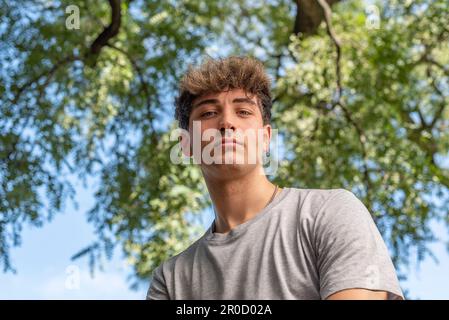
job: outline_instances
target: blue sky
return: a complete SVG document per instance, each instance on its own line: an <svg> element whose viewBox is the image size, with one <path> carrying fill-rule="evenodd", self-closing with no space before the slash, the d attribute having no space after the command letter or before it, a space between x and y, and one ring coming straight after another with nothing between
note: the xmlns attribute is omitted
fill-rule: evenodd
<svg viewBox="0 0 449 320"><path fill-rule="evenodd" d="M448 240L447 229L444 225L440 224L434 223L432 228L436 237L440 240L439 241L429 246L438 260L438 264L431 258L427 258L419 265L415 262L411 264L410 269L409 281L404 281L401 285L409 290L409 298L416 299L449 299L449 255L446 249L446 244Z"/></svg>
<svg viewBox="0 0 449 320"><path fill-rule="evenodd" d="M17 270L17 274L0 274L0 299L144 299L145 292L137 292L129 290L126 280L129 268L121 258L117 251L113 260L105 264L104 272L97 271L93 279L90 275L87 259L81 259L74 262L70 260L71 256L91 243L95 238L94 228L86 222L86 213L92 206L94 202L94 191L92 187L85 188L80 181L74 186L77 192L78 210L74 208L73 203L69 200L63 213L55 215L54 220L41 228L24 228L22 246L13 250L11 256L14 266ZM79 288L66 288L66 281L73 267L78 268L80 277Z"/></svg>
<svg viewBox="0 0 449 320"><path fill-rule="evenodd" d="M91 278L86 258L74 262L69 259L72 255L89 244L96 238L93 227L86 222L86 213L94 203L92 183L86 188L79 182L74 181L79 205L78 211L69 200L64 212L55 216L54 220L41 228L24 228L22 246L12 250L11 257L18 274L0 273L0 299L145 299L146 288L142 287L137 291L130 290L126 280L130 271L129 267L121 257L121 253L117 250L112 260L105 263L104 271L96 271L95 276ZM410 265L409 279L401 284L408 289L410 298L431 299L449 299L449 256L442 241L447 240L447 229L442 225L435 223L432 228L440 242L430 245L439 261L438 264L428 257L417 269L416 261ZM79 270L79 289L66 284L71 274L71 270ZM213 218L212 213L208 212L204 220L206 225L210 224Z"/></svg>

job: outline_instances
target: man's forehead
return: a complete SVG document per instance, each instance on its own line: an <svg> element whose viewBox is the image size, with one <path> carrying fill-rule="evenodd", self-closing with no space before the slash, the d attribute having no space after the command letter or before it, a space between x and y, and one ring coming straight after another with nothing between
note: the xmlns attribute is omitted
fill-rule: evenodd
<svg viewBox="0 0 449 320"><path fill-rule="evenodd" d="M227 96L231 95L230 96L234 98L241 97L249 98L250 99L256 102L257 102L257 97L256 95L246 91L242 89L234 89L225 91L217 92L211 92L200 95L193 100L192 105L194 106L200 102L204 100L215 99L220 99L220 97Z"/></svg>

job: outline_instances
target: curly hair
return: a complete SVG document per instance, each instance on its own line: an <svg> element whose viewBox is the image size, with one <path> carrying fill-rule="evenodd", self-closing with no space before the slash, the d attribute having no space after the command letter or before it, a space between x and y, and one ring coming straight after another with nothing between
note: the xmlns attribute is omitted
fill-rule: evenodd
<svg viewBox="0 0 449 320"><path fill-rule="evenodd" d="M214 59L207 57L205 61L197 67L190 65L186 73L180 81L179 88L179 94L176 99L175 118L179 123L179 127L188 130L189 128L189 119L194 99L202 95L210 93L217 93L234 89L243 89L246 93L253 94L257 96L264 124L269 124L271 120L271 115L272 99L270 90L271 82L270 78L265 71L263 64L258 60L254 58L245 56L231 56L226 58Z"/></svg>

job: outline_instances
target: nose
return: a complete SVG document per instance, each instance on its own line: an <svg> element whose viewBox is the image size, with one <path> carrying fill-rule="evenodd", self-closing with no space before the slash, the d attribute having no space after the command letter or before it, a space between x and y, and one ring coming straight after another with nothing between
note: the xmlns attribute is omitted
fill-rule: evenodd
<svg viewBox="0 0 449 320"><path fill-rule="evenodd" d="M236 129L234 124L233 123L231 112L228 110L231 108L225 108L225 110L222 114L222 116L219 123L219 129L222 136L225 136L226 130L231 131L229 130L235 131Z"/></svg>
<svg viewBox="0 0 449 320"><path fill-rule="evenodd" d="M235 131L235 127L231 125L228 122L227 124L220 127L220 132L222 136L228 135L228 136L230 135L230 131Z"/></svg>

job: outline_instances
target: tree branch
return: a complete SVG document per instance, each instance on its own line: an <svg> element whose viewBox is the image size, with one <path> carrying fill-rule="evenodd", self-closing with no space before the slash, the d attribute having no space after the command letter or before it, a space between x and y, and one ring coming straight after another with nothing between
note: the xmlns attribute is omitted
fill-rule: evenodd
<svg viewBox="0 0 449 320"><path fill-rule="evenodd" d="M79 57L71 55L55 63L52 68L48 70L37 75L21 86L18 89L14 97L11 101L10 100L12 106L13 105L17 104L20 99L23 92L32 85L40 80L41 78L46 76L51 78L54 73L61 67L70 62L74 61L79 60Z"/></svg>
<svg viewBox="0 0 449 320"><path fill-rule="evenodd" d="M320 7L316 0L294 0L296 7L296 14L294 24L293 32L296 36L298 33L309 34L314 34L323 19L323 13ZM326 4L328 7L342 0L327 0Z"/></svg>
<svg viewBox="0 0 449 320"><path fill-rule="evenodd" d="M335 46L337 55L336 60L336 68L337 96L336 100L339 104L341 99L342 94L341 75L341 44L339 39L338 39L332 26L331 17L332 13L329 4L324 0L317 0L322 9L324 13L324 17L325 19L327 32Z"/></svg>
<svg viewBox="0 0 449 320"><path fill-rule="evenodd" d="M119 31L121 23L121 0L108 0L111 8L111 21L109 25L105 28L103 30L94 41L91 45L88 54L89 56L93 57L93 64L95 64L95 59L100 53L103 47L107 45L109 40L117 35Z"/></svg>
<svg viewBox="0 0 449 320"><path fill-rule="evenodd" d="M443 100L441 102L438 107L438 109L435 113L434 116L429 125L425 126L429 129L432 129L435 125L438 120L441 119L444 110L446 106L446 104L444 100L444 95L442 91L439 88L435 81L435 79L432 75L431 69L428 65L426 72L427 72L427 76L431 79L431 84L434 89L440 96Z"/></svg>
<svg viewBox="0 0 449 320"><path fill-rule="evenodd" d="M140 67L136 61L124 50L120 48L110 44L106 44L106 46L119 52L125 56L129 61L133 67L137 74L143 91L146 99L146 105L148 114L151 115L151 97L149 88L147 83L145 80L142 69ZM152 122L152 119L148 119L150 120L150 126L151 130L154 130Z"/></svg>
<svg viewBox="0 0 449 320"><path fill-rule="evenodd" d="M353 119L351 113L342 101L342 87L341 64L341 43L334 31L331 20L332 12L328 3L324 0L316 0L323 12L326 25L326 30L334 45L336 50L336 76L337 96L334 100L332 108L333 110L338 105L342 110L346 119L356 130L361 148L363 164L363 172L365 184L367 200L370 205L372 203L371 196L372 183L369 176L368 159L366 148L366 144L367 140L364 131L361 127L358 122Z"/></svg>
<svg viewBox="0 0 449 320"><path fill-rule="evenodd" d="M429 63L439 68L445 75L445 76L449 77L449 69L445 68L445 66L444 66L440 63L431 57L430 56L426 56L424 59L424 61Z"/></svg>

